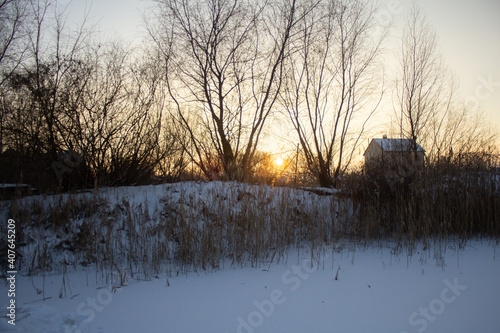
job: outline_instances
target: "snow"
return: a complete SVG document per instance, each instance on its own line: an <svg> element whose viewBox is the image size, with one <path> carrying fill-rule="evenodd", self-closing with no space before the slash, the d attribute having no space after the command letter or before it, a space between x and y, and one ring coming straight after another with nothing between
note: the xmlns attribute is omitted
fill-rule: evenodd
<svg viewBox="0 0 500 333"><path fill-rule="evenodd" d="M438 240L417 244L411 250L393 242L380 240L362 244L340 239L331 247L317 248L312 255L306 248L290 248L282 255L251 267L241 267L227 259L216 269L189 271L167 266L160 274L127 276L122 286L118 270L114 279L110 279L109 272L92 266L82 267L66 252L52 252L54 262L74 262L66 267L67 273L57 272L28 276L26 270L16 274L16 326L7 323L8 284L0 283L0 307L4 313L0 323L0 332L86 333L139 332L218 332L222 333L309 332L367 332L376 333L469 332L498 333L500 325L498 314L500 307L500 263L497 258L498 240L477 239L468 241ZM82 192L72 198L103 197L111 207L126 201L133 207L141 207L152 216L170 203L184 205L186 209L202 210L205 206L231 208L237 212L245 202L242 197L256 197L272 207L285 198L306 214L314 207L327 208L337 203L332 195L317 195L308 189L304 190L221 182L187 182L180 184L111 188ZM54 247L62 242L47 230L23 230L32 238ZM50 196L33 196L23 199L24 203L42 201L45 207L69 200L69 194ZM8 209L1 210L2 219L8 218ZM34 246L24 248L27 257ZM81 221L77 219L71 227L76 229Z"/></svg>
<svg viewBox="0 0 500 333"><path fill-rule="evenodd" d="M368 246L354 249L348 244L333 251L324 249L320 259L311 261L311 253L290 251L285 262L264 265L259 268L232 268L228 265L215 272L202 271L170 276L166 275L156 277L149 281L130 279L125 287L115 288L105 283L93 270L70 272L66 277L66 297L59 298L63 285L63 275L45 276L45 302L35 288L42 289L43 277L17 276L17 319L15 329L4 320L0 321L0 331L31 332L222 332L405 332L470 332L495 333L499 328L500 288L498 283L500 265L496 257L498 246L494 242L472 241L460 250L456 244L435 244L427 249L414 249L412 256L399 251L390 244ZM7 308L6 297L1 297L1 308ZM6 296L7 286L1 285L0 294Z"/></svg>
<svg viewBox="0 0 500 333"><path fill-rule="evenodd" d="M1 183L0 185L0 189L15 188L25 187L29 187L29 185L25 184L13 184L5 183Z"/></svg>
<svg viewBox="0 0 500 333"><path fill-rule="evenodd" d="M390 138L392 139L385 138L379 139L381 138L377 138L373 139L382 149L389 152L392 151L409 151L412 143L410 139L396 139ZM417 151L424 151L424 150L417 142Z"/></svg>

